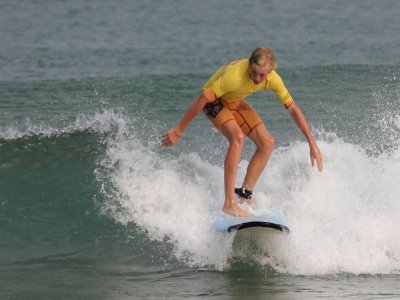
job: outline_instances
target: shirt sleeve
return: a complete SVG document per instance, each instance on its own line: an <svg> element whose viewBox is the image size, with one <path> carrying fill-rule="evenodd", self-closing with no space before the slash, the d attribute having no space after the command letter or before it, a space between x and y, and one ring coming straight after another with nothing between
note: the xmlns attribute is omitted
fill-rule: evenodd
<svg viewBox="0 0 400 300"><path fill-rule="evenodd" d="M240 88L240 77L238 71L241 68L240 61L235 61L231 63L226 65L225 65L220 68L211 76L207 82L203 87L203 91L207 92L206 91L211 88L216 96L218 98L222 97L227 94Z"/></svg>
<svg viewBox="0 0 400 300"><path fill-rule="evenodd" d="M267 88L273 91L279 100L286 108L290 106L293 102L292 96L291 96L289 92L285 86L283 81L276 71L273 70L270 77L268 81Z"/></svg>
<svg viewBox="0 0 400 300"><path fill-rule="evenodd" d="M223 84L223 80L222 76L218 76L220 77L214 78L212 77L207 83L205 86L205 88L211 88L214 92L218 99L220 97L224 94Z"/></svg>
<svg viewBox="0 0 400 300"><path fill-rule="evenodd" d="M216 71L207 81L203 87L202 89L204 94L207 96L212 94L212 93L218 98L222 96L224 92L223 87L223 78L222 78L224 73L223 71L223 67L222 67ZM206 98L210 101L209 97Z"/></svg>

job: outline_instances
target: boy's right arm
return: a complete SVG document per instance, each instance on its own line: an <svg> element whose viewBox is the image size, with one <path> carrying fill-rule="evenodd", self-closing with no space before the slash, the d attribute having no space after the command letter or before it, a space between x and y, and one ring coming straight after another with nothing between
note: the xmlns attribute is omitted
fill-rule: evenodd
<svg viewBox="0 0 400 300"><path fill-rule="evenodd" d="M180 138L187 127L190 123L198 114L202 110L206 103L210 101L206 96L203 91L192 103L189 107L180 121L175 127L170 129L170 130L163 134L163 137L161 143L162 146L169 147L173 146L178 143Z"/></svg>

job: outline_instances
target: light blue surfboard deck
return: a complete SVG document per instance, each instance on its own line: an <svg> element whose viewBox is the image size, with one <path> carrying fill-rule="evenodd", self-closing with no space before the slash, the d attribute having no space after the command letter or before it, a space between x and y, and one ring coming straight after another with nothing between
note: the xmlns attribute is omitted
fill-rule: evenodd
<svg viewBox="0 0 400 300"><path fill-rule="evenodd" d="M269 228L274 229L280 231L284 233L289 233L290 231L288 223L285 218L281 213L268 210L260 213L256 213L249 217L234 217L226 214L222 214L216 217L216 218L212 224L213 227L216 231L225 233L237 230L241 230L254 227Z"/></svg>

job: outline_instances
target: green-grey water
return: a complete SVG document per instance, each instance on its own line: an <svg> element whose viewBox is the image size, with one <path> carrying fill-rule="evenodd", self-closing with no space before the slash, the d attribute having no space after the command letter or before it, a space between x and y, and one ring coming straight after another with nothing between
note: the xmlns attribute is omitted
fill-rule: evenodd
<svg viewBox="0 0 400 300"><path fill-rule="evenodd" d="M0 10L0 299L400 299L400 246L398 230L400 208L398 178L400 167L400 68L399 50L400 4L396 1L288 1L124 1L2 1ZM213 231L209 222L221 208L223 196L223 160L227 144L203 116L196 117L175 149L159 147L160 135L176 123L209 76L221 65L234 59L245 57L258 45L272 46L278 61L278 71L307 118L324 155L325 169L321 175L310 167L307 145L298 129L272 93L258 93L248 99L259 112L278 144L255 192L256 206L282 211L291 224L292 234L271 236L261 232L242 232L224 236ZM254 147L248 142L244 150L238 178L239 184Z"/></svg>

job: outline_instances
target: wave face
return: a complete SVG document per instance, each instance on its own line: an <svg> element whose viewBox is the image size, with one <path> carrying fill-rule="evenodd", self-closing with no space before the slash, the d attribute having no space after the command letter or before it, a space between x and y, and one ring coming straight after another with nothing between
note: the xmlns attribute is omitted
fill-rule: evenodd
<svg viewBox="0 0 400 300"><path fill-rule="evenodd" d="M191 266L213 265L217 267L226 267L231 258L251 259L264 266L272 268L279 272L294 274L329 274L333 273L378 274L391 274L399 272L400 242L397 238L397 216L400 212L398 179L400 167L400 150L371 157L362 147L348 143L332 134L324 134L324 138L319 141L325 160L325 171L321 174L309 167L307 143L297 142L277 149L256 190L254 209L267 207L283 212L290 220L292 231L290 235L271 238L266 234L251 238L252 242L234 243L232 236L223 236L213 231L210 226L211 220L221 211L223 196L223 169L204 160L195 153L172 156L156 152L141 144L134 134L126 138L108 140L106 153L99 169L99 179L106 180L110 185L103 190L108 197L102 211L123 224L133 223L145 230L151 239L169 242L173 247L174 256ZM239 177L243 178L247 163L244 159L241 163Z"/></svg>
<svg viewBox="0 0 400 300"><path fill-rule="evenodd" d="M161 78L157 76L128 80L105 80L81 82L54 81L41 91L42 82L30 84L24 94L40 91L34 112L53 94L65 95L74 90L73 106L61 99L54 102L57 107L53 113L28 114L30 107L18 110L15 119L5 114L0 125L1 214L7 234L3 236L3 245L9 253L18 253L14 259L24 262L42 258L51 260L58 255L102 262L108 256L112 257L110 263L119 263L117 256L125 257L130 250L135 254L128 258L141 266L157 263L178 266L227 270L242 262L275 272L290 274L399 274L399 245L395 229L399 208L398 201L400 192L398 187L400 122L399 115L399 92L396 73L387 79L380 68L375 68L370 85L373 93L361 99L357 80L371 69L363 67L334 67L303 69L287 78L302 85L311 82L329 83L324 76L339 78L344 72L357 81L333 82L326 90L344 86L357 101L366 104L357 112L353 103L334 94L323 106L318 104L318 98L310 93L306 94L312 100L301 102L302 108L307 114L318 142L324 155L325 170L321 174L310 166L307 145L281 107L260 95L251 100L260 111L266 111L266 125L279 141L272 157L256 188L254 210L269 208L284 213L291 224L292 233L287 236L248 233L226 236L213 231L209 224L221 211L223 196L223 159L226 148L225 140L201 116L193 123L178 146L172 149L159 148L160 135L182 114L182 102L160 101L161 93L156 88ZM162 88L182 87L173 98L186 98L194 85L193 80L173 77L166 77ZM246 143L237 181L240 185L254 147ZM69 243L56 243L63 235ZM194 81L200 82L204 79L199 75ZM99 256L88 257L94 250ZM379 85L386 79L385 89ZM321 109L329 111L330 118Z"/></svg>

